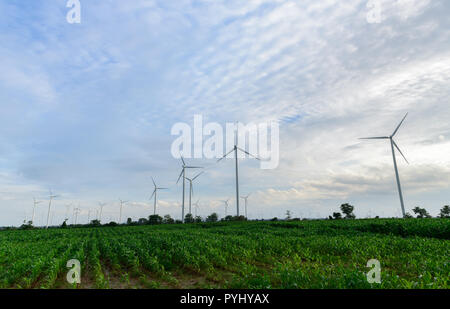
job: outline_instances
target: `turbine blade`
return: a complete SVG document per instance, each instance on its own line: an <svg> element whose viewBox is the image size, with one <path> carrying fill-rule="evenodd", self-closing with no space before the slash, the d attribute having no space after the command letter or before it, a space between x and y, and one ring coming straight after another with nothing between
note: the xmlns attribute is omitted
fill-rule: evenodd
<svg viewBox="0 0 450 309"><path fill-rule="evenodd" d="M397 127L392 135L392 137L394 137L401 126L408 115L408 113L406 113L406 114L400 123Z"/></svg>
<svg viewBox="0 0 450 309"><path fill-rule="evenodd" d="M153 182L155 188L156 188L156 184L153 178L154 177L150 177L152 178L152 182Z"/></svg>
<svg viewBox="0 0 450 309"><path fill-rule="evenodd" d="M183 165L185 165L185 162L182 155L181 157L180 155Z"/></svg>
<svg viewBox="0 0 450 309"><path fill-rule="evenodd" d="M168 190L168 188L161 188L163 187L159 188L159 187L155 189L162 190Z"/></svg>
<svg viewBox="0 0 450 309"><path fill-rule="evenodd" d="M242 151L248 155L258 160L259 160L261 159L257 157L242 149L238 147L236 148Z"/></svg>
<svg viewBox="0 0 450 309"><path fill-rule="evenodd" d="M358 138L361 140L367 140L382 139L389 139L389 137L367 137L365 138Z"/></svg>
<svg viewBox="0 0 450 309"><path fill-rule="evenodd" d="M408 165L409 163L408 161L398 146L395 142L394 140L393 142L394 146L395 146L402 156L407 163Z"/></svg>
<svg viewBox="0 0 450 309"><path fill-rule="evenodd" d="M223 159L227 157L230 153L234 151L234 149L231 150L221 158L218 160L216 161L219 162Z"/></svg>
<svg viewBox="0 0 450 309"><path fill-rule="evenodd" d="M156 189L155 189L149 199L151 199L154 195L156 191Z"/></svg>
<svg viewBox="0 0 450 309"><path fill-rule="evenodd" d="M183 169L180 174L176 183L178 184L179 181L183 174Z"/></svg>
<svg viewBox="0 0 450 309"><path fill-rule="evenodd" d="M192 180L193 181L194 180L202 174L205 173L203 171L201 172L195 176Z"/></svg>
<svg viewBox="0 0 450 309"><path fill-rule="evenodd" d="M202 168L204 167L192 166L185 166L185 168L190 168L191 169L198 168Z"/></svg>

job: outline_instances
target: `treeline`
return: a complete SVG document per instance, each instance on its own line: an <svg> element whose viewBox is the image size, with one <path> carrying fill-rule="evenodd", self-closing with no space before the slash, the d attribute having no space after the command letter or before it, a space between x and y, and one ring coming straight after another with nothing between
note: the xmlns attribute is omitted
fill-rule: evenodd
<svg viewBox="0 0 450 309"><path fill-rule="evenodd" d="M341 205L340 208L342 213L338 212L334 212L331 216L327 217L331 220L344 219L355 219L356 217L353 212L354 206L347 203ZM432 217L425 208L422 208L418 206L412 209L413 212L416 216L416 218L432 218ZM440 211L438 218L450 218L450 205L445 205ZM414 216L409 213L405 213L405 218L414 218ZM375 218L379 218L377 215Z"/></svg>

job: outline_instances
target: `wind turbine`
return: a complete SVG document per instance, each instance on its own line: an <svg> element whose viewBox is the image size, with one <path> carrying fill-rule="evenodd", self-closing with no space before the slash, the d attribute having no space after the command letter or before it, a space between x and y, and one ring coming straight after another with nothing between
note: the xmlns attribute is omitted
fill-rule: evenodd
<svg viewBox="0 0 450 309"><path fill-rule="evenodd" d="M192 204L195 206L195 217L197 217L197 213L199 206L199 200L196 200L198 201Z"/></svg>
<svg viewBox="0 0 450 309"><path fill-rule="evenodd" d="M88 225L90 223L90 219L91 209L89 209L88 212Z"/></svg>
<svg viewBox="0 0 450 309"><path fill-rule="evenodd" d="M238 132L238 127L235 128L237 132L235 136L235 143L233 149L231 150L221 158L216 162L218 162L225 158L232 152L234 152L235 162L235 172L236 178L235 182L236 186L236 198L237 216L239 216L239 183L238 162L238 150L243 152L248 155L258 160L260 160L259 158L253 155L237 146Z"/></svg>
<svg viewBox="0 0 450 309"><path fill-rule="evenodd" d="M192 214L191 209L191 199L193 195L193 181L197 178L202 174L204 173L202 172L200 172L200 173L196 175L196 176L191 179L187 177L186 178L189 182L190 186L189 197L189 214Z"/></svg>
<svg viewBox="0 0 450 309"><path fill-rule="evenodd" d="M241 196L242 200L243 198L245 202L245 216L247 219L247 211L248 197L252 194L250 193L246 196Z"/></svg>
<svg viewBox="0 0 450 309"><path fill-rule="evenodd" d="M67 204L65 205L66 207L66 211L65 220L67 221L69 220L69 216L70 208L72 205L72 203Z"/></svg>
<svg viewBox="0 0 450 309"><path fill-rule="evenodd" d="M32 216L32 220L31 220L33 225L34 225L35 209L38 204L42 202L43 201L36 201L35 197L33 197L34 204L33 209Z"/></svg>
<svg viewBox="0 0 450 309"><path fill-rule="evenodd" d="M408 164L410 163L408 161L394 140L394 137L403 123L406 118L408 114L408 112L396 128L394 132L390 136L376 137L361 138L359 139L366 140L370 140L387 139L390 141L393 159L394 166L396 177L398 190L400 201L403 217L406 215L405 210L403 197L400 180L395 152L395 147L401 155Z"/></svg>
<svg viewBox="0 0 450 309"><path fill-rule="evenodd" d="M48 212L47 217L47 221L46 228L47 230L49 225L50 211L51 207L51 203L53 199L54 198L59 196L57 195L53 195L52 191L50 189L49 201Z"/></svg>
<svg viewBox="0 0 450 309"><path fill-rule="evenodd" d="M154 190L152 194L149 199L151 199L154 195L154 215L156 215L156 211L157 197L157 190L167 190L168 188L157 187L157 186L152 176L152 181L154 186Z"/></svg>
<svg viewBox="0 0 450 309"><path fill-rule="evenodd" d="M78 214L79 214L81 209L79 208L74 208L75 218L75 223L74 221L75 226L77 224L77 220Z"/></svg>
<svg viewBox="0 0 450 309"><path fill-rule="evenodd" d="M105 203L100 202L98 203L100 208L98 220L99 220L100 223L101 221L103 207L107 204Z"/></svg>
<svg viewBox="0 0 450 309"><path fill-rule="evenodd" d="M227 211L229 204L228 205L229 199L226 200L221 201L224 203L225 203L225 218L227 215Z"/></svg>
<svg viewBox="0 0 450 309"><path fill-rule="evenodd" d="M182 156L181 155L182 165L182 169L177 181L177 185L181 177L183 177L183 181L182 204L182 222L183 224L185 220L184 215L185 194L185 178L186 180L185 174L185 170L188 169L202 168L203 167L188 166L186 165L184 160Z"/></svg>
<svg viewBox="0 0 450 309"><path fill-rule="evenodd" d="M119 198L120 204L120 213L119 220L119 224L121 223L122 213L123 204L127 203L129 201L124 201Z"/></svg>

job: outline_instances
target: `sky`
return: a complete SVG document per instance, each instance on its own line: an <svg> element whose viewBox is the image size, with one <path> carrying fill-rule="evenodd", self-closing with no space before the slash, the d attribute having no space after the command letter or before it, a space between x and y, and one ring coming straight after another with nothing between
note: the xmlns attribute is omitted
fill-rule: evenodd
<svg viewBox="0 0 450 309"><path fill-rule="evenodd" d="M0 226L18 225L32 217L33 197L42 202L36 206L35 222L42 225L46 222L49 190L58 196L52 203L51 224L60 224L67 215L73 223L73 208L79 207L78 223L82 223L95 216L99 202L104 202L103 221L119 221L119 198L130 201L123 206L123 219L147 217L153 210L151 176L161 186L170 188L158 193L158 213L181 219L181 183L175 184L182 164L171 154L172 128L178 122L193 123L194 115L202 115L205 122L216 122L224 126L226 122L259 123L270 120L279 122L279 166L271 170L260 169L257 161L249 158L239 160L241 195L251 194L248 200L248 217L253 218L284 217L288 209L294 217L325 217L337 211L342 203L354 204L357 217L401 215L389 141L360 141L358 137L390 135L407 112L408 116L395 138L410 164L397 156L407 212L416 206L424 207L435 217L442 206L450 204L450 18L450 3L446 0L331 0L309 1L253 0L177 0L95 1L81 0L80 23L68 23L66 1L0 1L0 211ZM224 200L230 198L229 214L235 212L234 161L230 159L216 164L214 159L187 159L187 163L208 167L194 184L194 200L199 200L198 215L205 216L213 212L224 215ZM367 22L374 4L381 9L378 22Z"/></svg>

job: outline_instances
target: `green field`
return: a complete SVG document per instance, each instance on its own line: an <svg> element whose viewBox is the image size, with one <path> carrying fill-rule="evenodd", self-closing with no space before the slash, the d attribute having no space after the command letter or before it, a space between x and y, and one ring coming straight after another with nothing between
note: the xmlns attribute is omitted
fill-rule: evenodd
<svg viewBox="0 0 450 309"><path fill-rule="evenodd" d="M450 288L450 219L367 219L362 220L337 220L280 222L229 222L188 224L184 225L130 226L36 230L12 230L0 232L0 287L7 288L265 288ZM81 263L81 284L69 284L66 280L67 269L66 262L70 259L78 259ZM366 265L369 259L378 259L381 264L381 284L368 284L365 274L370 270Z"/></svg>

